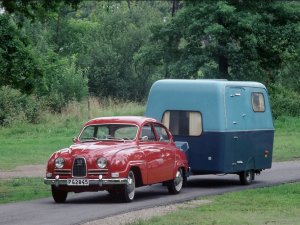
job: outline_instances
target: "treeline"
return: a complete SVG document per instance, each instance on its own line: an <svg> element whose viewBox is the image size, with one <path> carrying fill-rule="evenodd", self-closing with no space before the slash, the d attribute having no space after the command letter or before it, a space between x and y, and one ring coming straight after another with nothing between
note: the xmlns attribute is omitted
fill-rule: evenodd
<svg viewBox="0 0 300 225"><path fill-rule="evenodd" d="M233 0L213 1L180 1L176 0L164 1L92 1L68 0L46 1L20 0L18 1L1 1L0 18L0 125L7 125L16 119L37 122L42 111L47 110L59 112L71 101L80 101L90 96L101 98L114 98L133 101L140 101L146 98L151 85L155 80L164 78L250 80L264 83L270 91L274 116L287 115L300 116L300 63L300 3L296 1L252 1L248 0L238 1Z"/></svg>

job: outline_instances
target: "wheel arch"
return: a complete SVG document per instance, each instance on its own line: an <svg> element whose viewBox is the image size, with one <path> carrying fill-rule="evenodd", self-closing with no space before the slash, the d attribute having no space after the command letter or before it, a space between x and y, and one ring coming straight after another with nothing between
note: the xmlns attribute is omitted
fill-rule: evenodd
<svg viewBox="0 0 300 225"><path fill-rule="evenodd" d="M143 186L143 182L142 175L140 168L137 166L132 166L131 165L130 170L132 170L135 176L136 186L137 187Z"/></svg>

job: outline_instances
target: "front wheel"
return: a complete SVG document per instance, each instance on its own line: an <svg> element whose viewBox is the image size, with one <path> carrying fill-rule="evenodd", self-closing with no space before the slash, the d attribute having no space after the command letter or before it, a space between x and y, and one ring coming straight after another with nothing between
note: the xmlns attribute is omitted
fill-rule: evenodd
<svg viewBox="0 0 300 225"><path fill-rule="evenodd" d="M244 171L239 174L239 176L241 184L246 185L247 185L251 184L254 179L254 177L255 175L253 170L247 170L249 171Z"/></svg>
<svg viewBox="0 0 300 225"><path fill-rule="evenodd" d="M135 196L135 176L133 171L131 170L130 170L127 177L127 184L122 187L121 192L121 197L123 202L129 202L133 201L133 200Z"/></svg>
<svg viewBox="0 0 300 225"><path fill-rule="evenodd" d="M182 171L183 170L179 168L177 172L176 171L176 176L174 180L170 181L167 187L168 187L168 190L170 194L178 194L181 190L183 186L184 176Z"/></svg>
<svg viewBox="0 0 300 225"><path fill-rule="evenodd" d="M63 203L65 202L67 198L68 192L57 189L56 187L52 185L51 188L52 192L52 196L55 202L58 203Z"/></svg>

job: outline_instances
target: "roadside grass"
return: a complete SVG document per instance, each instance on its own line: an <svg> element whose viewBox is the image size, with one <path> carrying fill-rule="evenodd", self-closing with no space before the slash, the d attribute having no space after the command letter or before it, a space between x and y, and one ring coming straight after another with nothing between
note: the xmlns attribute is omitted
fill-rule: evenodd
<svg viewBox="0 0 300 225"><path fill-rule="evenodd" d="M164 216L159 217L155 217L149 220L135 222L131 225L165 225L204 224L212 224L216 225L220 224L224 225L247 224L300 224L299 218L300 206L300 183L295 183L291 184L286 184L278 186L265 188L254 189L224 194L207 198L212 202L195 208L183 209L177 210Z"/></svg>
<svg viewBox="0 0 300 225"><path fill-rule="evenodd" d="M41 164L46 164L48 159L52 153L62 148L70 146L72 144L72 140L79 132L83 124L89 120L88 117L92 118L104 116L129 115L143 115L144 109L144 104L129 102L119 102L111 100L105 100L104 102L100 103L94 99L90 99L90 113L87 109L87 103L72 103L60 114L45 113L41 119L41 123L37 124L32 124L16 122L12 127L4 128L0 128L0 171L11 170L18 166L24 165Z"/></svg>
<svg viewBox="0 0 300 225"><path fill-rule="evenodd" d="M51 196L51 190L49 185L44 185L43 183L43 179L41 178L15 178L17 179L7 180L0 180L0 204L15 202L38 199Z"/></svg>
<svg viewBox="0 0 300 225"><path fill-rule="evenodd" d="M275 122L275 135L274 140L273 161L277 161L300 160L300 117L279 117Z"/></svg>

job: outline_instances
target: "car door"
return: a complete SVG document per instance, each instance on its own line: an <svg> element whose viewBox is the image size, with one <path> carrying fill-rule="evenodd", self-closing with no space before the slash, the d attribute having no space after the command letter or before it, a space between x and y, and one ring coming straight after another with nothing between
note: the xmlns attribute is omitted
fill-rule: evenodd
<svg viewBox="0 0 300 225"><path fill-rule="evenodd" d="M146 123L142 128L139 138L140 148L144 153L146 157L147 166L146 164L147 172L147 182L148 184L157 183L163 181L164 176L162 172L162 168L164 163L162 158L163 152L163 148L162 148L158 145L153 127L151 123Z"/></svg>
<svg viewBox="0 0 300 225"><path fill-rule="evenodd" d="M170 138L167 131L166 132L166 128L159 124L154 124L154 128L157 138L157 145L160 150L161 148L161 153L162 153L161 157L163 161L163 163L161 169L161 175L163 180L170 180L174 178L173 175L175 163L175 148L170 143Z"/></svg>

